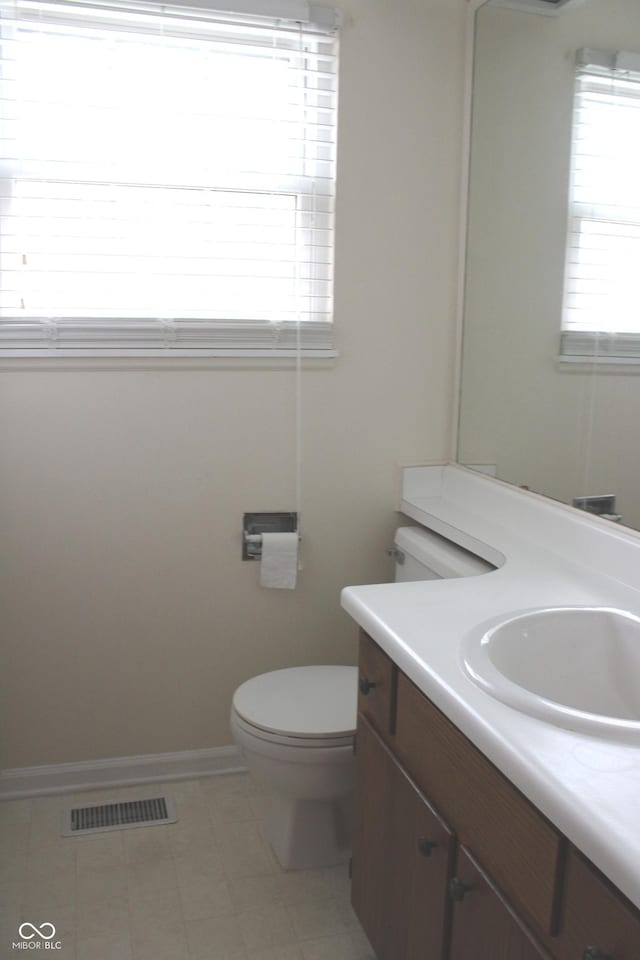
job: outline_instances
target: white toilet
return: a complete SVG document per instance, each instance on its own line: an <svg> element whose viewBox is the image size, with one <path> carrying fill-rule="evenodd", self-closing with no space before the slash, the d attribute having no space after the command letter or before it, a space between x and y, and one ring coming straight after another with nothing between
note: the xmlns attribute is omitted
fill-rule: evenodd
<svg viewBox="0 0 640 960"><path fill-rule="evenodd" d="M311 666L279 670L250 679L237 689L232 701L231 728L235 743L242 748L249 770L272 790L273 796L267 829L270 842L281 865L286 869L328 866L347 860L350 854L350 802L353 785L353 745L357 707L357 668L346 666Z"/></svg>
<svg viewBox="0 0 640 960"><path fill-rule="evenodd" d="M346 862L351 853L351 800L354 772L353 740L356 726L357 700L357 668L346 666L307 666L280 670L254 677L241 685L234 694L231 712L231 731L235 742L242 750L249 770L272 791L272 812L267 827L269 840L280 863L285 869L316 868ZM494 569L490 564L423 528L398 528L395 538L396 580L417 580L476 575Z"/></svg>

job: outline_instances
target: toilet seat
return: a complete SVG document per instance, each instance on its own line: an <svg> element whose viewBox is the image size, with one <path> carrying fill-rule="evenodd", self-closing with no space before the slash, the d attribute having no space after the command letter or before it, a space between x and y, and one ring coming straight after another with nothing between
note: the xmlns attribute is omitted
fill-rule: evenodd
<svg viewBox="0 0 640 960"><path fill-rule="evenodd" d="M301 748L305 750L315 750L343 747L352 747L354 733L339 737L329 738L288 736L267 731L246 722L236 711L232 709L232 724L247 735L264 743L278 747L279 746L295 748Z"/></svg>
<svg viewBox="0 0 640 960"><path fill-rule="evenodd" d="M355 732L357 707L357 668L340 666L309 666L274 671L248 680L237 689L233 697L232 710L236 722L248 734L270 743L302 747L344 747L350 743Z"/></svg>

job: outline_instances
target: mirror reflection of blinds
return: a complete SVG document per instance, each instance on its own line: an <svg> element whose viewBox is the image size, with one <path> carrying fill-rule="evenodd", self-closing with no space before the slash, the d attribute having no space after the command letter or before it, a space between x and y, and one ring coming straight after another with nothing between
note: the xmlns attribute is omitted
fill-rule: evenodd
<svg viewBox="0 0 640 960"><path fill-rule="evenodd" d="M123 353L295 351L298 342L315 353L331 350L337 61L335 27L148 3L1 0L1 231L0 348L6 353L109 351Z"/></svg>
<svg viewBox="0 0 640 960"><path fill-rule="evenodd" d="M579 53L576 77L567 261L564 299L562 352L627 356L640 354L640 172L640 55L632 53L606 53L584 49ZM611 336L591 337L587 334L606 334Z"/></svg>

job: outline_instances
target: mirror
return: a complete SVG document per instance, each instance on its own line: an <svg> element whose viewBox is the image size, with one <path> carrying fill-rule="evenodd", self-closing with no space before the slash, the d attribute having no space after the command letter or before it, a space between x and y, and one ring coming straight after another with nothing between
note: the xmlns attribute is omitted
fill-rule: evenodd
<svg viewBox="0 0 640 960"><path fill-rule="evenodd" d="M569 504L578 497L616 495L616 510L624 524L640 530L640 363L559 359L565 264L576 53L581 49L640 52L640 3L636 0L585 0L569 3L555 15L545 16L488 2L477 11L468 233L458 461Z"/></svg>

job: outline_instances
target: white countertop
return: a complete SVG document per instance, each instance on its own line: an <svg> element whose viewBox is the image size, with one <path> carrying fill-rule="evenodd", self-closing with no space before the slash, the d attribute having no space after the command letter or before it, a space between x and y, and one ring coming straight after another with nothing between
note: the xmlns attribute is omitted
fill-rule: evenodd
<svg viewBox="0 0 640 960"><path fill-rule="evenodd" d="M640 907L640 746L564 730L500 703L473 683L462 668L460 643L487 622L517 611L544 606L587 605L614 606L640 615L640 538L637 533L453 465L405 469L401 512L501 566L491 573L462 579L380 584L345 588L341 605L440 709L636 906Z"/></svg>

